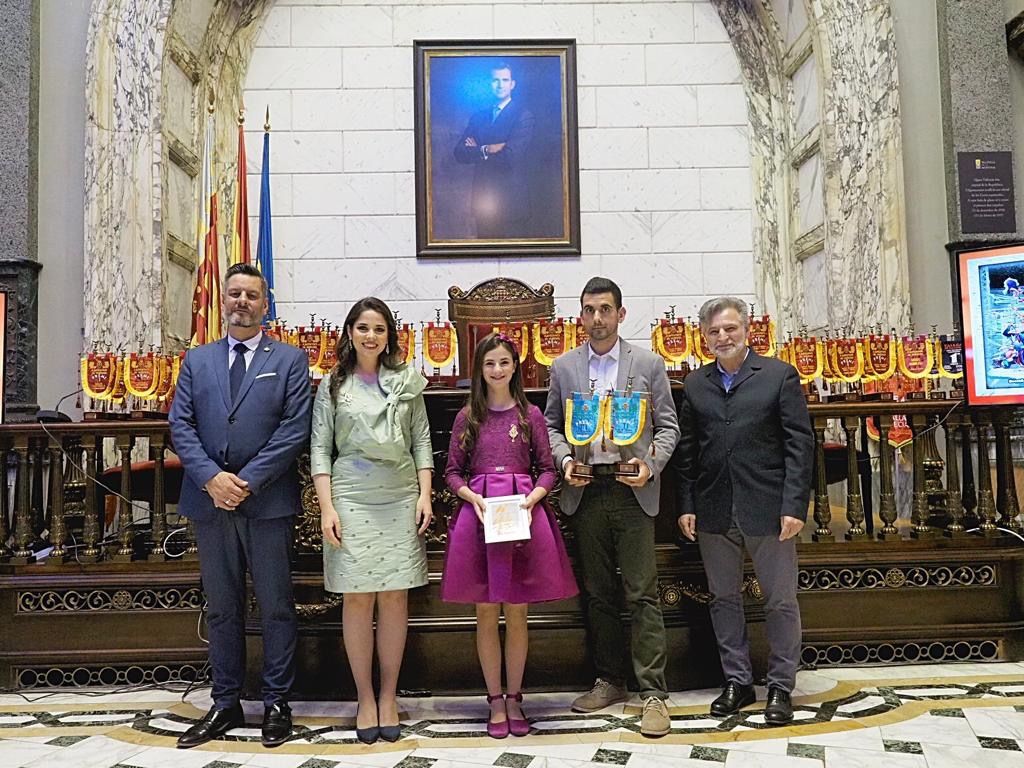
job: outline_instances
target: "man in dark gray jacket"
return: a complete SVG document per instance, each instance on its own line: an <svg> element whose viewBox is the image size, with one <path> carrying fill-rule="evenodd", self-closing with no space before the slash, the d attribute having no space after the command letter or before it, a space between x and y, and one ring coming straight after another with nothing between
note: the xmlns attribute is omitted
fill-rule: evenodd
<svg viewBox="0 0 1024 768"><path fill-rule="evenodd" d="M766 628L769 650L765 722L780 724L793 720L791 697L800 655L801 625L797 597L797 537L806 522L813 459L814 441L807 407L796 370L782 361L760 356L748 348L749 317L746 303L731 296L706 301L699 313L700 327L716 359L686 377L680 412L681 439L677 450L679 525L685 537L698 541L712 596L711 613L726 683L723 693L711 704L711 714L728 715L755 701L742 595L744 547L749 553L766 600Z"/></svg>

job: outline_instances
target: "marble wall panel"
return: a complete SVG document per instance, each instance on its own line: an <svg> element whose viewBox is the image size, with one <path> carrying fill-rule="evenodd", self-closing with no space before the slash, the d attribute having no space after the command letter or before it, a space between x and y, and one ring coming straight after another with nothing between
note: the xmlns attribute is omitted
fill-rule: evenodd
<svg viewBox="0 0 1024 768"><path fill-rule="evenodd" d="M704 210L752 209L752 192L750 171L745 168L706 168L699 171L700 195L700 208Z"/></svg>
<svg viewBox="0 0 1024 768"><path fill-rule="evenodd" d="M594 129L581 129L579 133L579 151L581 168L593 169L606 168L626 169L648 167L648 132L646 128L596 128Z"/></svg>
<svg viewBox="0 0 1024 768"><path fill-rule="evenodd" d="M265 15L261 29L259 40L260 47L288 47L293 44L291 33L292 25L292 9L285 7L279 7L275 6Z"/></svg>
<svg viewBox="0 0 1024 768"><path fill-rule="evenodd" d="M670 169L658 170L639 169L624 171L600 171L600 210L608 211L693 210L701 207L699 171L691 169Z"/></svg>
<svg viewBox="0 0 1024 768"><path fill-rule="evenodd" d="M391 91L382 89L356 89L352 90L292 90L293 128L301 127L306 130L368 130L396 128L395 113L395 96Z"/></svg>
<svg viewBox="0 0 1024 768"><path fill-rule="evenodd" d="M750 211L706 211L657 212L653 214L653 250L657 253L702 252L732 252L752 249L752 224Z"/></svg>
<svg viewBox="0 0 1024 768"><path fill-rule="evenodd" d="M668 43L693 41L693 11L688 3L611 3L594 5L595 43Z"/></svg>
<svg viewBox="0 0 1024 768"><path fill-rule="evenodd" d="M818 73L818 64L817 59L813 56L803 62L793 75L792 81L794 122L797 140L802 138L818 124L820 112Z"/></svg>
<svg viewBox="0 0 1024 768"><path fill-rule="evenodd" d="M594 87L579 87L577 90L577 123L580 130L587 128L597 127L597 98L596 94L598 89Z"/></svg>
<svg viewBox="0 0 1024 768"><path fill-rule="evenodd" d="M638 85L645 83L645 70L644 47L640 45L603 45L581 46L577 49L577 83L581 86Z"/></svg>
<svg viewBox="0 0 1024 768"><path fill-rule="evenodd" d="M413 39L490 39L494 37L494 9L484 5L420 6L404 5L393 8L394 30L391 44L411 46Z"/></svg>
<svg viewBox="0 0 1024 768"><path fill-rule="evenodd" d="M276 217L293 215L292 199L292 176L273 172L274 166L273 147L272 149L271 165L272 171L271 196L271 203L272 215ZM251 214L258 214L259 208L259 197L261 185L261 177L257 175L247 175L248 209Z"/></svg>
<svg viewBox="0 0 1024 768"><path fill-rule="evenodd" d="M580 170L580 208L581 212L593 212L600 210L600 178L601 172L596 170Z"/></svg>
<svg viewBox="0 0 1024 768"><path fill-rule="evenodd" d="M411 131L349 131L344 134L344 172L412 172L414 167L414 139Z"/></svg>
<svg viewBox="0 0 1024 768"><path fill-rule="evenodd" d="M271 157L270 162L272 173L288 174L299 173L339 173L343 171L343 133L339 131L288 131L271 128ZM259 173L262 162L262 146L264 131L246 132L247 167L250 173Z"/></svg>
<svg viewBox="0 0 1024 768"><path fill-rule="evenodd" d="M740 70L735 51L729 42L720 43L653 45L645 46L645 53L647 83L654 84L686 82L696 84L717 84L738 83L740 79Z"/></svg>
<svg viewBox="0 0 1024 768"><path fill-rule="evenodd" d="M652 167L676 167L689 168L712 167L750 167L751 148L748 142L748 133L745 127L689 127L685 128L651 128L650 133L650 163Z"/></svg>
<svg viewBox="0 0 1024 768"><path fill-rule="evenodd" d="M703 85L697 87L698 115L698 125L705 126L725 125L746 126L748 122L748 105L745 93L742 85Z"/></svg>
<svg viewBox="0 0 1024 768"><path fill-rule="evenodd" d="M366 258L408 256L415 253L415 216L376 216L345 216L344 247L345 258Z"/></svg>
<svg viewBox="0 0 1024 768"><path fill-rule="evenodd" d="M415 178L412 172L406 173L398 173L394 174L395 184L395 213L398 215L410 215L415 213Z"/></svg>
<svg viewBox="0 0 1024 768"><path fill-rule="evenodd" d="M292 45L298 47L322 47L334 49L341 47L362 46L391 46L394 29L390 9L386 7L360 6L352 7L330 7L308 6L291 8L291 35Z"/></svg>
<svg viewBox="0 0 1024 768"><path fill-rule="evenodd" d="M166 79L164 92L166 104L164 127L167 132L196 152L193 139L195 120L195 87L188 75L173 63L164 70Z"/></svg>
<svg viewBox="0 0 1024 768"><path fill-rule="evenodd" d="M808 18L804 0L771 0L771 6L778 24L780 36L786 47L792 45L808 25Z"/></svg>
<svg viewBox="0 0 1024 768"><path fill-rule="evenodd" d="M504 5L495 14L495 36L509 39L526 38L574 38L578 45L594 43L594 16L591 5L561 4L556 2L550 4Z"/></svg>
<svg viewBox="0 0 1024 768"><path fill-rule="evenodd" d="M343 83L346 88L398 88L411 89L413 84L412 48L374 47L354 47L343 50Z"/></svg>
<svg viewBox="0 0 1024 768"><path fill-rule="evenodd" d="M798 210L797 220L799 229L798 234L803 234L824 222L824 202L823 181L821 171L821 154L816 153L802 163L797 170Z"/></svg>
<svg viewBox="0 0 1024 768"><path fill-rule="evenodd" d="M698 255L682 253L675 253L668 256L661 254L623 255L605 255L602 260L602 268L606 273L616 275L616 281L626 296L651 296L659 300L684 295L700 295L702 291L701 261Z"/></svg>
<svg viewBox="0 0 1024 768"><path fill-rule="evenodd" d="M581 228L582 250L587 253L615 254L651 252L651 214L646 212L624 212L606 213L595 213L581 214Z"/></svg>
<svg viewBox="0 0 1024 768"><path fill-rule="evenodd" d="M171 162L168 167L168 204L165 208L163 220L168 232L185 242L190 244L195 240L196 224L196 207L188 203L192 200L193 179L186 172Z"/></svg>
<svg viewBox="0 0 1024 768"><path fill-rule="evenodd" d="M829 288L828 281L828 266L824 251L819 251L805 258L801 264L802 277L804 288L804 322L812 332L820 333L830 325L830 320L828 306Z"/></svg>
<svg viewBox="0 0 1024 768"><path fill-rule="evenodd" d="M659 86L627 87L611 86L597 89L597 120L600 127L677 126L695 125L697 121L697 103L695 87L687 85L661 85Z"/></svg>
<svg viewBox="0 0 1024 768"><path fill-rule="evenodd" d="M729 36L716 9L711 2L706 0L692 3L694 23L694 42L699 43L730 42Z"/></svg>
<svg viewBox="0 0 1024 768"><path fill-rule="evenodd" d="M278 261L310 260L348 257L346 233L346 218L339 216L277 216L273 223L275 268Z"/></svg>
<svg viewBox="0 0 1024 768"><path fill-rule="evenodd" d="M390 174L301 174L293 175L293 213L297 216L318 216L392 214L396 213L395 194L395 177Z"/></svg>
<svg viewBox="0 0 1024 768"><path fill-rule="evenodd" d="M342 85L342 52L336 48L290 48L262 48L250 63L247 75L246 86L258 89L320 89L337 88Z"/></svg>
<svg viewBox="0 0 1024 768"><path fill-rule="evenodd" d="M753 255L748 251L731 253L720 252L701 254L701 269L703 278L702 293L706 296L733 295L742 296L755 294Z"/></svg>

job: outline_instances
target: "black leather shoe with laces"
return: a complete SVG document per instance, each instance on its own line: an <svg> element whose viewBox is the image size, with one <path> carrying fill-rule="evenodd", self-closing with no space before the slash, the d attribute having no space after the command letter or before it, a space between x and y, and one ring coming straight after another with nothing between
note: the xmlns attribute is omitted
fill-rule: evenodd
<svg viewBox="0 0 1024 768"><path fill-rule="evenodd" d="M756 699L755 690L753 684L743 685L730 680L725 686L721 695L712 702L710 708L711 714L721 716L733 714L743 707L752 704Z"/></svg>
<svg viewBox="0 0 1024 768"><path fill-rule="evenodd" d="M262 727L261 740L264 747L275 747L281 745L291 737L292 731L292 721L290 707L285 703L281 702L265 708L265 712Z"/></svg>
<svg viewBox="0 0 1024 768"><path fill-rule="evenodd" d="M220 709L214 707L210 709L204 718L184 732L177 740L177 747L182 749L191 748L219 738L232 729L244 726L244 714L240 704L237 703L233 706Z"/></svg>
<svg viewBox="0 0 1024 768"><path fill-rule="evenodd" d="M793 719L793 711L790 693L774 686L769 688L764 718L767 723L777 725L790 723Z"/></svg>

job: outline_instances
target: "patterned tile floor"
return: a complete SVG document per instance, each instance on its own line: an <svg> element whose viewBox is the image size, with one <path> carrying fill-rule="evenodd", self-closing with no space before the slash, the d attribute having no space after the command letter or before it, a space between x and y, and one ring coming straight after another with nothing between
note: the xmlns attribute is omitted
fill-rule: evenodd
<svg viewBox="0 0 1024 768"><path fill-rule="evenodd" d="M763 702L727 719L709 716L707 706L718 691L685 691L672 694L672 734L653 741L639 735L639 701L584 716L568 711L574 693L531 694L524 705L532 725L531 736L496 741L485 737L483 697L403 699L403 737L397 744L362 745L355 741L353 702L295 702L295 737L275 751L260 747L258 727L235 729L224 739L187 752L174 749L174 738L209 707L207 691L194 691L183 703L180 693L160 690L65 692L0 695L0 767L5 768L165 768L335 768L468 768L491 765L512 768L586 768L608 765L707 768L720 764L732 768L883 768L1024 767L1024 664L995 663L927 666L850 668L800 672L795 698L796 722L785 728L771 728L763 722ZM250 723L257 724L262 710L259 703L245 703Z"/></svg>

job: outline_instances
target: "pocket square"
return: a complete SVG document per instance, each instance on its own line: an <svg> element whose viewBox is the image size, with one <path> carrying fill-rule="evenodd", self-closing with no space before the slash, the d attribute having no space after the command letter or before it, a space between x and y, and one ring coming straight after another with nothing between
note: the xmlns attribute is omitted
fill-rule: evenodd
<svg viewBox="0 0 1024 768"><path fill-rule="evenodd" d="M256 380L264 378L273 377L277 376L277 372L270 372L266 373L260 374L255 377Z"/></svg>

